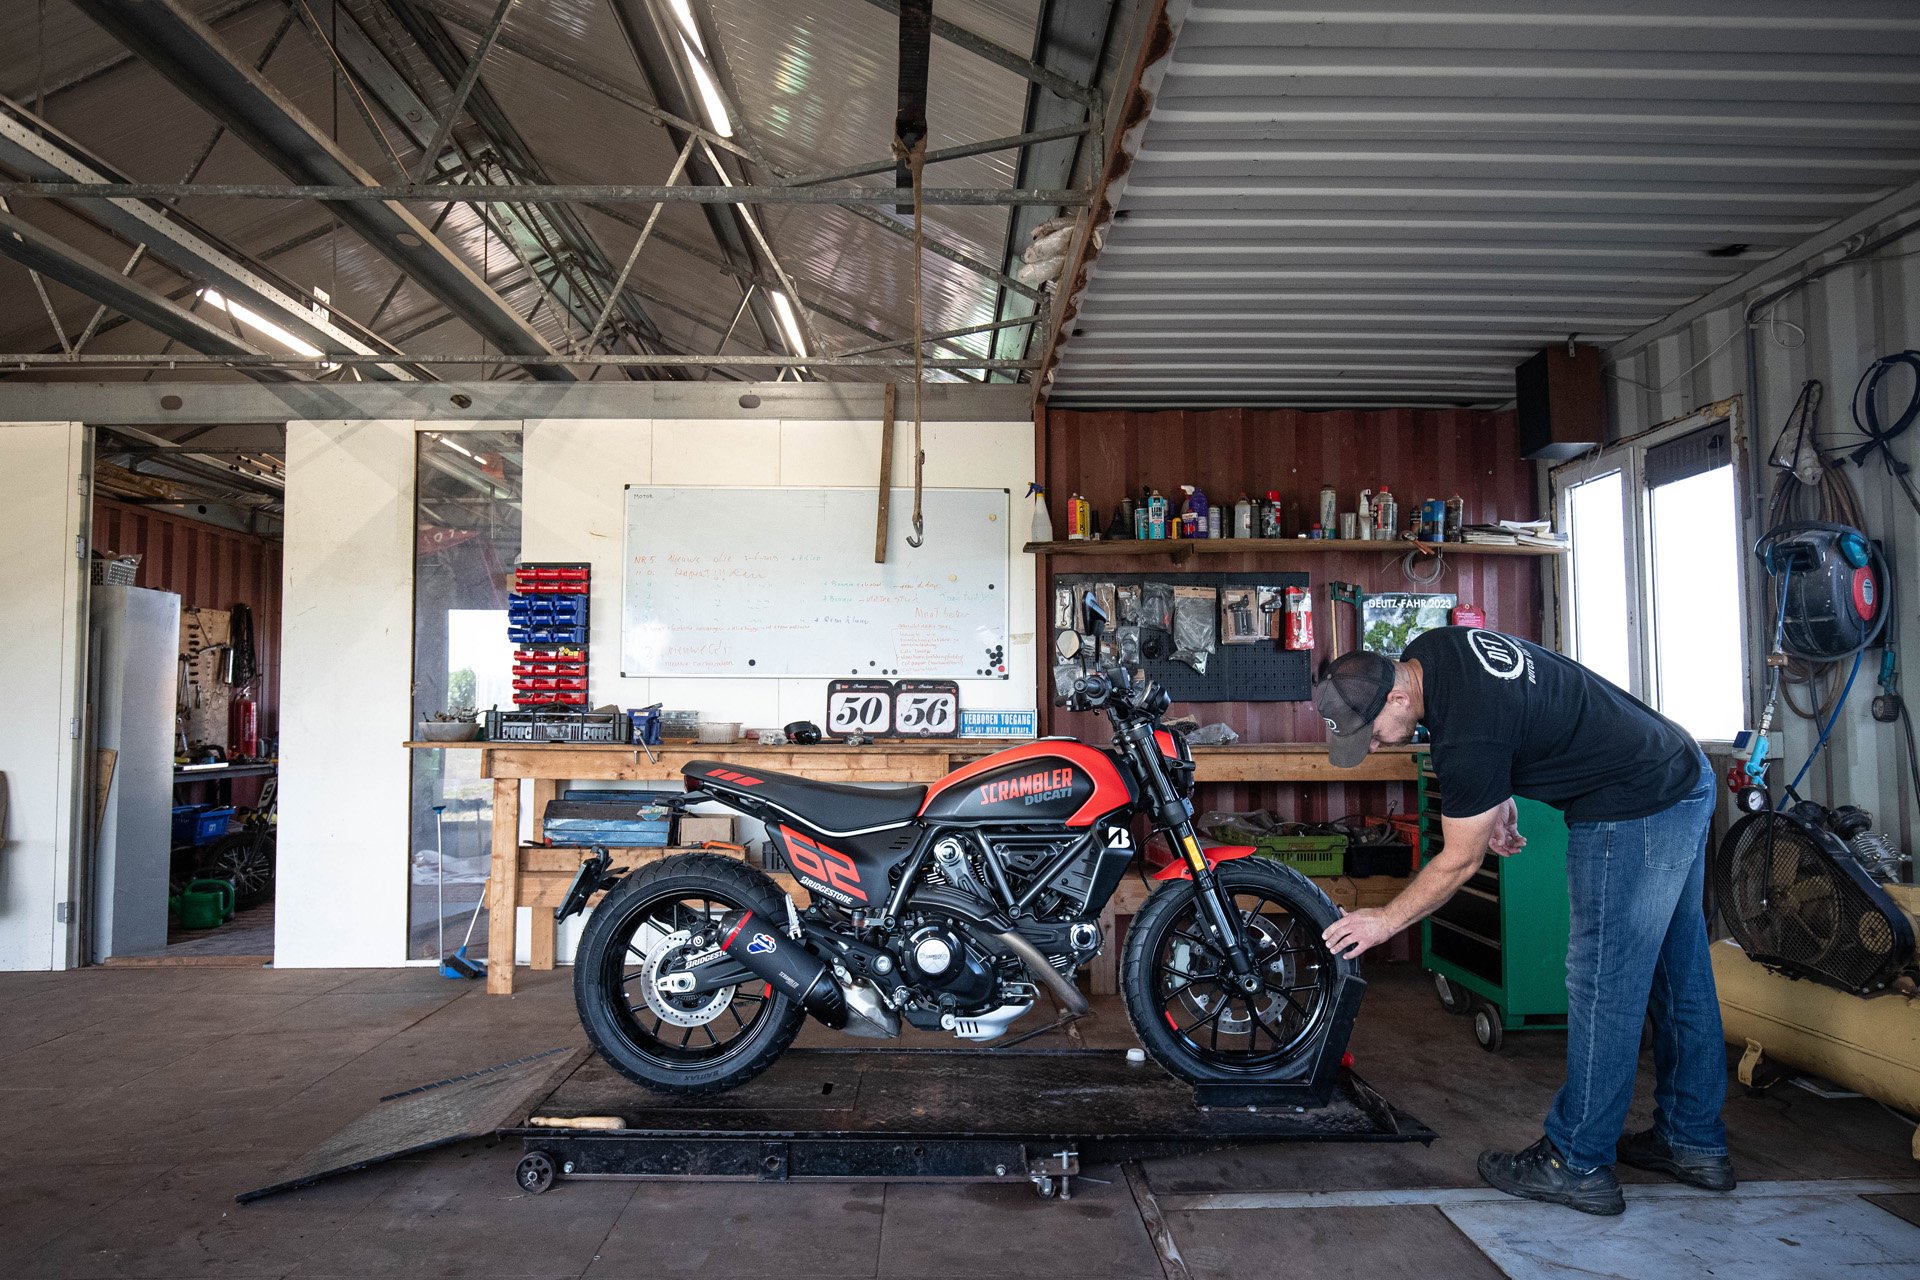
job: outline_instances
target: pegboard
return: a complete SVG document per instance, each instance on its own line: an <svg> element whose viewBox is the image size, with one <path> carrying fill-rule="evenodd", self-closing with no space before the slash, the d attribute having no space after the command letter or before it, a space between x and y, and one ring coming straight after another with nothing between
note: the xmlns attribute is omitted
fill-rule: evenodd
<svg viewBox="0 0 1920 1280"><path fill-rule="evenodd" d="M1141 658L1140 668L1178 703L1304 701L1311 699L1312 653L1282 649L1278 640L1261 641L1248 645L1221 645L1217 641L1204 675L1170 658ZM1310 587L1309 575L1303 572L1269 572L1263 573L1067 574L1053 574L1052 586L1073 588L1076 600L1081 592L1096 585L1135 586L1151 582L1180 586L1227 586Z"/></svg>

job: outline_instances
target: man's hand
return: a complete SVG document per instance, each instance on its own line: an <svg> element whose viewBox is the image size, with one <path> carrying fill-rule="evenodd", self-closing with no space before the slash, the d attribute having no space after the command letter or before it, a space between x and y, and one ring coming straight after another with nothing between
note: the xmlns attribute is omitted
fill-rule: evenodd
<svg viewBox="0 0 1920 1280"><path fill-rule="evenodd" d="M1509 857L1521 851L1528 841L1519 834L1517 827L1517 804L1510 798L1494 811L1494 830L1489 834L1488 848L1499 857Z"/></svg>
<svg viewBox="0 0 1920 1280"><path fill-rule="evenodd" d="M1337 958L1356 958L1366 951L1384 942L1399 931L1382 908L1363 908L1350 912L1344 912L1341 918L1323 932L1323 939Z"/></svg>

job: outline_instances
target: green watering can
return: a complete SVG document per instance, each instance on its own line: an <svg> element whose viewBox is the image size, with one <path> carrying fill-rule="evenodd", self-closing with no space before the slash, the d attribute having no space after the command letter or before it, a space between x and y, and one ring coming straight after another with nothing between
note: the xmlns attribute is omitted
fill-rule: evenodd
<svg viewBox="0 0 1920 1280"><path fill-rule="evenodd" d="M189 882L179 894L170 899L169 906L177 914L182 929L207 929L216 927L232 917L235 911L236 891L232 880L203 878Z"/></svg>

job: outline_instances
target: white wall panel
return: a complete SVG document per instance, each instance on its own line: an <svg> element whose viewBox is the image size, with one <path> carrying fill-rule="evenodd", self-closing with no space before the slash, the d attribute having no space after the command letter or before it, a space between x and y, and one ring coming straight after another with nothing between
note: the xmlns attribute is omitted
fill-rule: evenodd
<svg viewBox="0 0 1920 1280"><path fill-rule="evenodd" d="M410 736L412 601L414 550L414 425L410 420L288 423L278 857L275 962L280 967L400 965L405 961L409 753L402 745Z"/></svg>
<svg viewBox="0 0 1920 1280"><path fill-rule="evenodd" d="M85 463L84 428L76 422L0 423L0 474L6 474L10 494L0 509L0 653L5 655L5 731L0 733L0 808L0 969L45 969L68 966L70 926L56 922L56 904L68 898L74 853L73 802L77 745L70 730L78 708L82 565L74 539L85 532L88 500L79 493Z"/></svg>

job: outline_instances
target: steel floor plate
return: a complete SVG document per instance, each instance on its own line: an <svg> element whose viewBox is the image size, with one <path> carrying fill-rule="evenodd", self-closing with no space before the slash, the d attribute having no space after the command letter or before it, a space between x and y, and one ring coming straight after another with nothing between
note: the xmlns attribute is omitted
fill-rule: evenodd
<svg viewBox="0 0 1920 1280"><path fill-rule="evenodd" d="M982 1144L1073 1147L1084 1162L1153 1158L1252 1144L1304 1141L1432 1141L1436 1135L1418 1120L1397 1110L1345 1070L1327 1106L1199 1107L1192 1088L1151 1063L1129 1064L1123 1051L1093 1050L795 1049L750 1083L723 1094L682 1098L648 1091L620 1076L597 1056L588 1059L532 1110L542 1118L619 1117L624 1128L606 1131L522 1129L528 1148L579 1154L593 1167L613 1175L621 1165L611 1152L622 1143L673 1144L828 1143L851 1162L858 1144ZM727 1176L728 1162L691 1161L678 1176ZM669 1175L680 1165L651 1159L626 1170L626 1176Z"/></svg>

